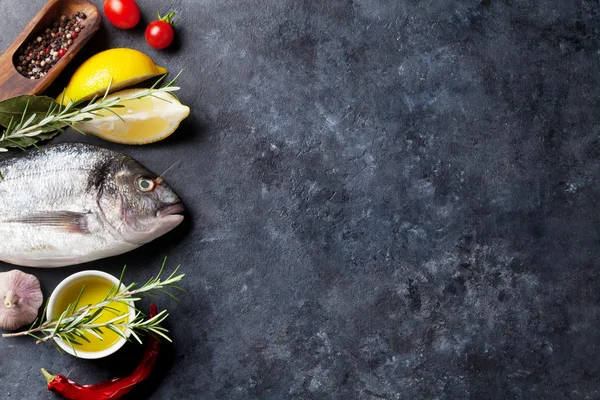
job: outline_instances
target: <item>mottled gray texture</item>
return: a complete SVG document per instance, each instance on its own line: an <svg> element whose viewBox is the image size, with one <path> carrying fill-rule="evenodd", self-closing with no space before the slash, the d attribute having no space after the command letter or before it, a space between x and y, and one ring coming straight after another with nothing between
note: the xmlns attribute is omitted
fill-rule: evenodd
<svg viewBox="0 0 600 400"><path fill-rule="evenodd" d="M160 2L140 1L145 19L169 7L181 15L176 48L163 52L151 51L143 41L143 28L127 33L106 25L78 60L110 45L141 48L173 72L183 68L180 97L193 111L175 135L163 142L138 148L106 144L90 136L83 140L124 151L158 172L180 162L166 177L190 209L185 225L160 240L133 253L75 268L33 272L40 277L46 296L64 276L84 268L99 268L115 273L127 262L129 280L140 280L155 272L165 254L187 273L182 303L159 299L171 312L169 325L175 342L162 356L158 372L132 398L197 399L594 399L600 397L599 277L600 135L600 5L589 1L478 1L354 0L341 1L245 0ZM92 362L59 356L53 348L22 340L0 340L0 398L47 398L39 368L65 373L82 382L94 382L132 369L140 355L135 345L107 360ZM0 4L5 22L0 44L5 48L43 0ZM57 140L81 140L70 132Z"/></svg>

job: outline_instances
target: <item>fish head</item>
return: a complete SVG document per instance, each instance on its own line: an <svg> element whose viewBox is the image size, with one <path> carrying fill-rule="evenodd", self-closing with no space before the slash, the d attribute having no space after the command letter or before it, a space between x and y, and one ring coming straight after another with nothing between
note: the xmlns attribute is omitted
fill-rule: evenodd
<svg viewBox="0 0 600 400"><path fill-rule="evenodd" d="M101 186L98 196L98 203L106 220L119 234L125 241L136 244L145 244L163 235L178 226L184 219L182 214L184 207L179 197L162 177L158 176L131 158L124 156L112 158L103 175Z"/></svg>

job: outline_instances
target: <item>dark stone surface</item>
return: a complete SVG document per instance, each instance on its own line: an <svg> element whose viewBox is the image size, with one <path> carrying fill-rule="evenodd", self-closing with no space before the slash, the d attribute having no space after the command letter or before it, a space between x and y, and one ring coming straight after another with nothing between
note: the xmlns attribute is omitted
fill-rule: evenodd
<svg viewBox="0 0 600 400"><path fill-rule="evenodd" d="M168 255L170 267L182 263L188 291L179 304L166 298L157 300L172 313L168 324L175 342L163 352L157 373L130 398L197 399L591 399L600 398L599 198L600 5L590 1L442 1L391 0L305 1L179 1L166 5L157 0L140 1L146 21L169 7L181 16L175 48L160 53L145 46L142 27L129 32L106 25L78 60L109 47L129 46L143 50L172 72L182 69L180 97L193 111L175 135L163 142L138 148L108 144L89 136L82 139L126 152L158 172L178 163L166 176L190 209L185 225L152 244L129 254L81 266L52 270L23 269L40 277L46 296L67 274L96 267L116 274L127 263L129 280L141 280L156 272L163 257ZM0 341L0 398L50 398L38 368L64 373L81 382L95 382L133 369L141 350L133 345L109 359L91 363L60 355L50 346L35 346L30 339ZM5 48L44 1L0 2L4 22L0 45ZM58 140L82 140L70 132Z"/></svg>

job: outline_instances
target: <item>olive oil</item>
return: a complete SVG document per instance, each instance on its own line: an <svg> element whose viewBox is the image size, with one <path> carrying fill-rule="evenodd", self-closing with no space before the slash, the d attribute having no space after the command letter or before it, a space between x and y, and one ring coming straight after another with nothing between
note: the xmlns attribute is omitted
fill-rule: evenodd
<svg viewBox="0 0 600 400"><path fill-rule="evenodd" d="M113 288L113 283L106 279L99 277L85 277L74 282L66 288L57 300L56 305L53 310L53 315L57 317L61 315L69 306L69 304L76 302L82 288L84 289L78 304L78 308L87 305L97 304L104 300L107 294ZM119 340L120 336L110 330L102 327L102 340L89 333L84 336L90 341L89 343L81 339L77 341L81 343L80 345L74 344L75 350L93 352L102 351L112 346ZM123 320L118 322L126 322L129 316L129 307L124 303L113 302L108 305L112 310L103 310L95 323L99 323L109 321L119 315L123 315Z"/></svg>

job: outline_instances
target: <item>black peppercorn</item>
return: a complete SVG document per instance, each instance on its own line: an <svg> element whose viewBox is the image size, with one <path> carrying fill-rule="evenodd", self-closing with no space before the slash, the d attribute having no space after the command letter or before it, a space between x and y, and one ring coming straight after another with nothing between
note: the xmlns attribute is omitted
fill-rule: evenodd
<svg viewBox="0 0 600 400"><path fill-rule="evenodd" d="M32 37L23 47L19 48L16 54L19 56L15 58L15 66L18 72L31 79L38 79L47 75L47 73L66 53L69 47L73 45L81 30L86 27L80 22L87 17L83 12L77 12L71 16L61 15L58 20L53 22L52 25L40 31L37 35Z"/></svg>

